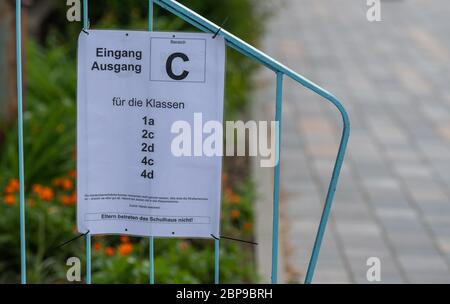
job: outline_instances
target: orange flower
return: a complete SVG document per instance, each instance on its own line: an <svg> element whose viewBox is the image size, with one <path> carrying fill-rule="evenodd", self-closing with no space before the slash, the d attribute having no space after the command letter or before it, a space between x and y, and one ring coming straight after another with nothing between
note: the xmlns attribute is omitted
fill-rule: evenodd
<svg viewBox="0 0 450 304"><path fill-rule="evenodd" d="M75 205L77 201L77 194L78 193L74 192L70 195L70 204Z"/></svg>
<svg viewBox="0 0 450 304"><path fill-rule="evenodd" d="M224 185L227 184L228 180L228 175L225 173L223 173L222 176L222 182Z"/></svg>
<svg viewBox="0 0 450 304"><path fill-rule="evenodd" d="M239 210L235 209L233 209L232 211L231 209L230 215L232 219L237 219L239 218L241 214Z"/></svg>
<svg viewBox="0 0 450 304"><path fill-rule="evenodd" d="M56 178L52 180L52 184L56 187L61 186L62 184L62 180L60 178Z"/></svg>
<svg viewBox="0 0 450 304"><path fill-rule="evenodd" d="M36 194L40 195L43 189L43 186L38 184L34 184L32 187L32 191Z"/></svg>
<svg viewBox="0 0 450 304"><path fill-rule="evenodd" d="M232 204L236 204L236 205L240 204L241 200L241 197L238 195L233 193L229 198L229 199Z"/></svg>
<svg viewBox="0 0 450 304"><path fill-rule="evenodd" d="M10 206L14 205L16 200L15 196L11 194L7 194L6 196L5 194L4 200L6 204Z"/></svg>
<svg viewBox="0 0 450 304"><path fill-rule="evenodd" d="M225 197L226 195L227 197L233 194L233 190L229 187L226 187L224 190Z"/></svg>
<svg viewBox="0 0 450 304"><path fill-rule="evenodd" d="M39 195L41 199L45 201L49 201L53 199L54 197L54 193L52 189L48 187L44 187L40 193Z"/></svg>
<svg viewBox="0 0 450 304"><path fill-rule="evenodd" d="M60 198L61 203L64 205L69 205L71 204L71 200L70 196L66 195L61 195Z"/></svg>
<svg viewBox="0 0 450 304"><path fill-rule="evenodd" d="M20 184L18 179L13 179L9 182L9 186L10 186L17 191L20 189Z"/></svg>
<svg viewBox="0 0 450 304"><path fill-rule="evenodd" d="M16 179L12 179L7 185L5 188L5 193L7 194L11 194L19 190L20 189L20 185L18 180Z"/></svg>
<svg viewBox="0 0 450 304"><path fill-rule="evenodd" d="M252 229L252 224L250 223L245 223L243 227L245 231L250 232Z"/></svg>
<svg viewBox="0 0 450 304"><path fill-rule="evenodd" d="M102 245L100 242L94 242L94 250L97 251L101 250L103 246Z"/></svg>
<svg viewBox="0 0 450 304"><path fill-rule="evenodd" d="M229 187L227 187L223 190L225 201L226 203L230 202L230 197L234 195L234 194L233 190Z"/></svg>
<svg viewBox="0 0 450 304"><path fill-rule="evenodd" d="M240 204L241 200L241 197L233 191L230 187L226 187L224 190L225 199L231 203L234 204Z"/></svg>
<svg viewBox="0 0 450 304"><path fill-rule="evenodd" d="M68 176L72 178L75 178L76 176L76 171L75 170L71 170L68 172Z"/></svg>
<svg viewBox="0 0 450 304"><path fill-rule="evenodd" d="M65 195L67 194L60 195L59 199L62 204L66 206L71 205L75 205L77 201L77 196L76 192L74 192L70 195Z"/></svg>
<svg viewBox="0 0 450 304"><path fill-rule="evenodd" d="M7 194L11 194L15 192L15 189L9 185L8 184L5 188L4 192Z"/></svg>
<svg viewBox="0 0 450 304"><path fill-rule="evenodd" d="M128 243L130 242L130 238L127 236L120 236L120 241L123 243Z"/></svg>
<svg viewBox="0 0 450 304"><path fill-rule="evenodd" d="M133 250L133 245L130 243L123 243L119 246L118 250L119 252L122 256L126 256L130 254Z"/></svg>
<svg viewBox="0 0 450 304"><path fill-rule="evenodd" d="M179 246L180 250L184 251L188 250L189 246L189 243L185 241L183 241L179 243Z"/></svg>
<svg viewBox="0 0 450 304"><path fill-rule="evenodd" d="M105 254L108 256L113 256L115 253L115 249L112 247L107 247L105 250Z"/></svg>
<svg viewBox="0 0 450 304"><path fill-rule="evenodd" d="M72 180L68 179L63 179L61 183L62 188L65 190L72 190L73 188L73 184Z"/></svg>

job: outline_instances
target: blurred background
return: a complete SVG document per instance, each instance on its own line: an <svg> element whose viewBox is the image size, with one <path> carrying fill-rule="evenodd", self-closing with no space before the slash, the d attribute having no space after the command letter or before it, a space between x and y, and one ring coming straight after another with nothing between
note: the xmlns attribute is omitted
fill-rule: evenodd
<svg viewBox="0 0 450 304"><path fill-rule="evenodd" d="M366 16L370 8L365 1L343 0L286 0L269 23L261 47L274 57L331 92L342 101L349 113L352 126L348 152L337 191L320 257L314 283L369 283L366 274L370 267L366 263L370 257L378 258L381 264L381 283L450 283L450 18L450 2L443 0L381 0L381 22L369 22ZM298 282L303 280L337 149L342 124L339 113L324 100L311 94L291 81L286 81L285 88L282 154L282 235L283 259L280 265L285 282ZM271 119L274 106L274 74L261 71L259 78L259 89L255 90L254 117ZM272 184L270 179L258 182L263 203L270 207L272 194L263 191ZM255 210L262 223L271 219L271 212L257 206ZM270 235L270 230L261 223L256 235ZM270 257L265 254L267 249L258 256L261 265L266 265ZM269 175L259 168L255 176L261 179ZM268 277L270 266L262 267L264 279Z"/></svg>
<svg viewBox="0 0 450 304"><path fill-rule="evenodd" d="M315 276L315 283L367 283L368 259L374 257L381 262L381 283L450 283L450 38L450 4L445 0L381 0L381 22L368 22L367 12L371 7L363 0L203 0L185 0L181 2L219 25L228 17L224 28L254 45L337 96L348 110L352 124L351 137ZM72 256L84 258L84 242L80 239L56 250L58 245L76 236L75 226L75 156L76 40L82 26L80 22L67 22L65 1L47 0L26 0L24 4L24 92L26 199L28 272L29 282L66 283L66 259ZM280 282L298 283L303 281L337 150L341 129L340 115L329 103L286 78L283 106L280 255ZM259 242L257 247L226 240L221 242L221 283L270 282L273 169L260 168L256 159L225 157L224 161L222 215L222 235ZM5 0L0 3L0 245L0 282L18 282L20 273L18 208L16 95L14 33L14 1ZM275 74L229 49L227 55L225 110L227 120L274 120ZM148 239L121 236L98 237L93 240L93 283L146 283L148 279ZM155 244L155 277L157 283L213 283L213 242L203 240L157 240ZM91 28L147 30L148 3L144 0L133 1L90 1L89 11ZM197 31L163 10L155 9L155 31Z"/></svg>

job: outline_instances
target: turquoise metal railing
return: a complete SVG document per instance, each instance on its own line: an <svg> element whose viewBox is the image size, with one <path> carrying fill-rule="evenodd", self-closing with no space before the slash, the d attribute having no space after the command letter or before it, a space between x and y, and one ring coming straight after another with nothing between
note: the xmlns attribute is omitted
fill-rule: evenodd
<svg viewBox="0 0 450 304"><path fill-rule="evenodd" d="M350 132L350 122L346 110L337 98L319 86L278 62L264 53L245 42L176 1L172 0L149 0L149 31L153 31L153 5L156 4L172 13L201 30L205 32L217 34L223 36L227 45L244 55L255 60L275 72L276 76L276 90L275 119L277 126L275 134L277 164L274 169L273 208L272 251L272 271L271 282L277 284L278 262L279 211L281 152L280 147L281 141L283 78L286 76L319 95L334 105L340 113L343 123L343 128L338 151L327 193L325 202L310 259L304 283L311 283L312 281L332 204L346 150ZM20 0L16 0L16 25L17 67L18 119L19 162L20 198L21 276L22 283L26 283L25 220L24 176L23 163L23 130L22 107L22 82L21 59L21 42L20 21L21 13ZM86 283L91 283L91 236L89 232L85 235L86 245ZM154 238L149 237L149 257L150 261L149 274L149 282L154 284ZM214 282L219 284L219 256L220 242L216 238L214 244L215 251L214 258L215 269L214 276ZM83 0L83 29L87 30L89 26L88 13L88 0Z"/></svg>
<svg viewBox="0 0 450 304"><path fill-rule="evenodd" d="M149 237L149 282L150 284L154 284L154 239L153 237ZM149 4L148 23L148 29L149 31L153 31L153 10L154 6L153 4L153 0L149 0Z"/></svg>
<svg viewBox="0 0 450 304"><path fill-rule="evenodd" d="M22 52L21 37L22 39L21 30L21 0L16 0L16 39L17 81L17 99L18 121L18 144L19 166L19 178L20 188L19 192L20 206L20 239L21 261L21 283L26 284L26 250L25 227L25 216L24 173L24 160L23 137L23 112L22 91L23 93L22 84Z"/></svg>

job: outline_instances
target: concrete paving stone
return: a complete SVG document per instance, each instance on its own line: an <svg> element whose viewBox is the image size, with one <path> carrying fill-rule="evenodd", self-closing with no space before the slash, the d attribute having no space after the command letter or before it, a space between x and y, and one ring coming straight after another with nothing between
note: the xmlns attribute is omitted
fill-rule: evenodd
<svg viewBox="0 0 450 304"><path fill-rule="evenodd" d="M445 225L450 225L450 217L448 216L450 212L450 208L442 209L440 213L430 214L424 213L423 217L426 222L430 225L433 224L438 225L442 225L447 226Z"/></svg>
<svg viewBox="0 0 450 304"><path fill-rule="evenodd" d="M306 196L310 195L315 196L319 195L320 197L320 186L316 184L313 178L314 177L308 176L301 180L295 181L286 181L286 183L283 179L283 188L284 190L288 190L288 188L294 188L298 190L293 192L297 193L301 194L302 198L302 199Z"/></svg>
<svg viewBox="0 0 450 304"><path fill-rule="evenodd" d="M420 195L421 199L421 200L416 201L415 205L416 205L419 211L423 213L424 217L426 216L430 216L442 214L449 214L449 202L444 201L440 198L442 197L429 195L428 196Z"/></svg>
<svg viewBox="0 0 450 304"><path fill-rule="evenodd" d="M354 221L343 221L336 223L337 229L340 234L344 234L348 236L372 237L381 235L381 231L379 227L376 223L371 221L368 219L363 220L357 219L352 220Z"/></svg>
<svg viewBox="0 0 450 304"><path fill-rule="evenodd" d="M412 162L397 162L393 164L393 169L396 175L397 174L399 177L404 178L410 178L431 179L433 174L432 170L427 166L424 164Z"/></svg>
<svg viewBox="0 0 450 304"><path fill-rule="evenodd" d="M429 222L429 226L433 233L435 237L444 237L450 235L450 226L446 224L436 223L431 222L430 224Z"/></svg>
<svg viewBox="0 0 450 304"><path fill-rule="evenodd" d="M283 162L283 164L280 173L281 171L281 178L284 184L287 183L291 183L298 184L300 180L300 182L304 182L311 178L310 175L311 175L309 171L304 169L307 167L307 164L303 164L303 166L299 166L299 164L293 164L285 162Z"/></svg>
<svg viewBox="0 0 450 304"><path fill-rule="evenodd" d="M439 250L449 258L450 258L450 236L441 236L443 237L436 236L436 242L439 249Z"/></svg>
<svg viewBox="0 0 450 304"><path fill-rule="evenodd" d="M401 191L395 190L390 190L384 189L380 191L380 189L372 189L370 188L366 190L368 195L369 199L374 202L384 202L382 201L390 202L394 204L398 203L396 202L402 203L403 201L408 199L408 198L407 194Z"/></svg>
<svg viewBox="0 0 450 304"><path fill-rule="evenodd" d="M442 144L436 143L431 143L420 140L419 139L417 144L420 152L426 157L435 161L439 160L446 161L450 160L450 148Z"/></svg>
<svg viewBox="0 0 450 304"><path fill-rule="evenodd" d="M435 273L416 273L414 274L408 274L411 283L416 284L450 284L450 276L446 273L437 274Z"/></svg>
<svg viewBox="0 0 450 304"><path fill-rule="evenodd" d="M386 176L378 177L367 177L363 178L362 183L363 186L369 191L400 191L401 185L398 179L395 178L387 175Z"/></svg>
<svg viewBox="0 0 450 304"><path fill-rule="evenodd" d="M426 273L443 274L448 273L448 267L444 260L434 255L425 255L401 254L398 258L402 266L406 273Z"/></svg>
<svg viewBox="0 0 450 304"><path fill-rule="evenodd" d="M409 162L416 163L420 162L420 154L416 151L410 147L401 148L395 147L387 147L384 153L388 160L394 162L402 161L403 162Z"/></svg>
<svg viewBox="0 0 450 304"><path fill-rule="evenodd" d="M340 241L344 249L348 247L353 248L361 248L365 247L366 251L379 252L380 248L388 248L386 244L386 240L382 235L358 234L358 235L350 233L345 233L339 232L339 236L341 237ZM348 252L345 249L344 252Z"/></svg>
<svg viewBox="0 0 450 304"><path fill-rule="evenodd" d="M319 268L317 268L314 278L314 283L319 284L350 284L351 282L349 276L341 269L334 270L332 269L323 270Z"/></svg>
<svg viewBox="0 0 450 304"><path fill-rule="evenodd" d="M388 237L392 239L397 239L402 242L407 241L410 237L412 242L419 242L421 237L428 240L429 236L427 234L426 228L423 223L415 219L396 219L380 217L379 220L380 222L388 233Z"/></svg>
<svg viewBox="0 0 450 304"><path fill-rule="evenodd" d="M301 200L299 200L294 202L290 200L286 202L287 217L288 217L292 220L296 218L302 218L308 217L319 216L322 209L319 204L305 204L305 202Z"/></svg>
<svg viewBox="0 0 450 304"><path fill-rule="evenodd" d="M310 193L316 193L318 192L317 187L316 185L311 185L311 179L307 178L303 179L305 180L301 180L286 182L284 180L281 180L281 187L286 194L289 195L302 195Z"/></svg>
<svg viewBox="0 0 450 304"><path fill-rule="evenodd" d="M396 257L415 255L420 256L418 255L426 256L430 259L442 260L444 262L445 255L441 254L438 247L434 247L433 242L427 241L420 242L420 239L417 243L405 242L401 240L396 241L391 238L390 237L390 241L392 241L392 245L391 249L395 252Z"/></svg>
<svg viewBox="0 0 450 304"><path fill-rule="evenodd" d="M369 247L362 246L359 244L349 243L348 246L343 246L342 249L349 260L355 259L359 259L373 257L377 257L384 261L389 261L393 262L395 258L390 248L386 246L386 244L383 240L379 239L375 242L373 242L373 246Z"/></svg>
<svg viewBox="0 0 450 304"><path fill-rule="evenodd" d="M351 160L357 165L356 169L365 170L367 171L365 175L387 175L388 173L387 167L383 159L383 155L379 149L377 148L374 149L370 148L371 153L367 148L371 146L366 144L366 142L363 142L358 145L362 145L367 146L359 151L353 151L356 149L350 150L352 151L348 154L351 155ZM350 148L357 145L355 144L349 146Z"/></svg>
<svg viewBox="0 0 450 304"><path fill-rule="evenodd" d="M387 206L374 206L375 214L376 212L377 217L386 220L390 220L396 222L404 220L411 221L417 221L418 217L417 213L414 209L413 211L409 206L401 207L397 207L389 205Z"/></svg>
<svg viewBox="0 0 450 304"><path fill-rule="evenodd" d="M395 274L387 273L386 274L382 273L381 280L380 284L404 284L405 282L399 274ZM365 284L369 284L366 282L359 282L358 280L358 283ZM375 284L378 282L374 282L371 284Z"/></svg>
<svg viewBox="0 0 450 304"><path fill-rule="evenodd" d="M410 179L406 179L403 181L413 199L418 202L421 201L444 201L448 196L442 186L436 182L432 180L426 180L422 179L418 180Z"/></svg>
<svg viewBox="0 0 450 304"><path fill-rule="evenodd" d="M306 159L307 161L305 154L301 151L297 151L287 150L282 152L282 160L289 163L290 162L306 162Z"/></svg>
<svg viewBox="0 0 450 304"><path fill-rule="evenodd" d="M334 209L333 213L336 219L339 221L351 220L357 218L359 219L364 218L369 219L373 216L372 215L371 211L366 207L361 205L356 202L354 202L352 208L349 208L345 205L340 204L337 200L335 203L334 201ZM363 206L361 207L358 206Z"/></svg>
<svg viewBox="0 0 450 304"><path fill-rule="evenodd" d="M450 164L447 162L443 161L439 161L429 160L428 162L430 166L434 171L436 176L440 179L441 179L444 184L450 184Z"/></svg>
<svg viewBox="0 0 450 304"><path fill-rule="evenodd" d="M370 199L369 205L370 204L376 211L376 208L411 208L411 204L410 203L406 197L403 197L399 199L395 198L390 198Z"/></svg>
<svg viewBox="0 0 450 304"><path fill-rule="evenodd" d="M368 196L368 197L371 201L378 202L387 201L392 202L396 201L401 202L408 199L408 198L407 194L406 194L400 190L394 189L371 188L369 188L365 190Z"/></svg>

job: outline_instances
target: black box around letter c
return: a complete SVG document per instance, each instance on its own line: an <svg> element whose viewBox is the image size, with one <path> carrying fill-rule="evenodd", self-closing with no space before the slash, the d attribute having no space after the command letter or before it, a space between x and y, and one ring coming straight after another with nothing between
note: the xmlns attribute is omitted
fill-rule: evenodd
<svg viewBox="0 0 450 304"><path fill-rule="evenodd" d="M157 38L155 37L150 39L150 81L175 82L185 82L204 83L206 80L206 39L176 38Z"/></svg>

